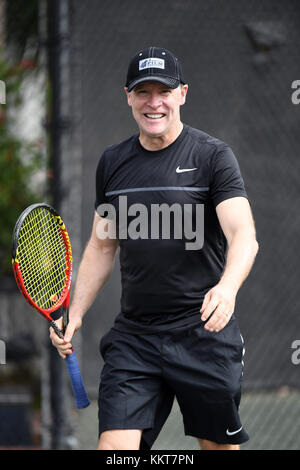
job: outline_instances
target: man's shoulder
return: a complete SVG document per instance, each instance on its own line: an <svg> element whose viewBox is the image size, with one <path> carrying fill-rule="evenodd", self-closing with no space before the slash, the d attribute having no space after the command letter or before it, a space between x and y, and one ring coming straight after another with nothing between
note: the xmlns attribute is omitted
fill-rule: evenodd
<svg viewBox="0 0 300 470"><path fill-rule="evenodd" d="M126 153L126 151L130 151L135 144L138 136L137 135L133 135L120 142L111 145L106 148L103 153L109 156L109 157L118 156L122 154Z"/></svg>
<svg viewBox="0 0 300 470"><path fill-rule="evenodd" d="M188 130L188 134L190 138L197 144L203 148L201 149L206 149L209 153L214 154L229 147L225 142L218 138L213 136L202 130L194 128L190 126L187 126Z"/></svg>

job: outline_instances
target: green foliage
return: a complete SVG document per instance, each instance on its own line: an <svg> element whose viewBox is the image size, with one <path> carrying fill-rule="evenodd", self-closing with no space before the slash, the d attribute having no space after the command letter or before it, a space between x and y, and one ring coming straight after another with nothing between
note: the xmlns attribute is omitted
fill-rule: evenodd
<svg viewBox="0 0 300 470"><path fill-rule="evenodd" d="M8 276L12 274L11 263L11 240L13 227L18 217L27 205L37 201L38 197L32 189L31 178L40 166L42 161L40 151L38 145L33 143L28 144L19 139L12 133L11 128L12 121L11 114L7 111L13 109L15 113L22 104L22 96L20 92L21 86L24 79L28 73L28 69L21 65L17 66L10 65L2 58L0 49L0 80L4 80L6 87L6 105L0 105L0 276Z"/></svg>

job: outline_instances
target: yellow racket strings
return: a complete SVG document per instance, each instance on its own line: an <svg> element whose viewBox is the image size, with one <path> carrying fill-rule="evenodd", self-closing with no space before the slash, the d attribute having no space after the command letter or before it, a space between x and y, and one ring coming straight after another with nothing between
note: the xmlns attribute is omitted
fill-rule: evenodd
<svg viewBox="0 0 300 470"><path fill-rule="evenodd" d="M53 307L59 301L65 285L67 264L66 259L65 246L57 219L55 215L45 208L39 207L30 212L22 224L19 235L17 250L17 257L25 286L27 291L32 299L40 308L45 309Z"/></svg>

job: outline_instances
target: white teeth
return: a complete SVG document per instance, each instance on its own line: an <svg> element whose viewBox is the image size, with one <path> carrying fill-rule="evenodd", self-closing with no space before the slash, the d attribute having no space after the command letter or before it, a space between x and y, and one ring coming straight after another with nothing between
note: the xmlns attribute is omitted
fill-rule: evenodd
<svg viewBox="0 0 300 470"><path fill-rule="evenodd" d="M163 114L145 114L146 117L153 119L158 119L163 117L165 115Z"/></svg>

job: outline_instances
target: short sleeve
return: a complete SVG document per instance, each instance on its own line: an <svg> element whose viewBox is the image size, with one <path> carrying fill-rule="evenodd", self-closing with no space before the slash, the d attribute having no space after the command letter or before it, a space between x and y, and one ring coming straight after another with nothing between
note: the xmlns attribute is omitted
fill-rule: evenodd
<svg viewBox="0 0 300 470"><path fill-rule="evenodd" d="M102 204L107 203L107 199L105 195L105 154L102 154L98 163L96 171L96 191L95 206L95 210Z"/></svg>
<svg viewBox="0 0 300 470"><path fill-rule="evenodd" d="M244 183L236 157L230 148L226 146L222 150L215 153L211 161L211 171L210 194L215 207L224 200L234 197L240 196L248 198Z"/></svg>

